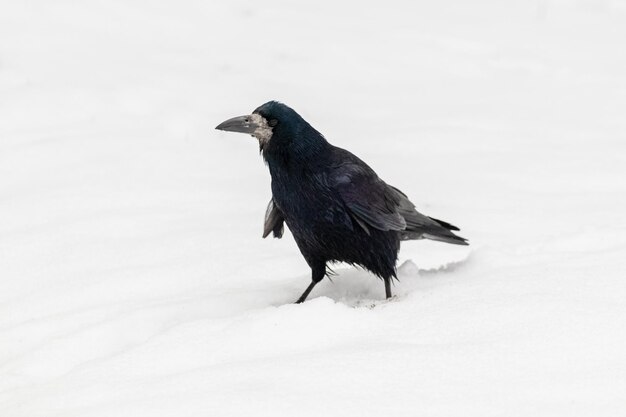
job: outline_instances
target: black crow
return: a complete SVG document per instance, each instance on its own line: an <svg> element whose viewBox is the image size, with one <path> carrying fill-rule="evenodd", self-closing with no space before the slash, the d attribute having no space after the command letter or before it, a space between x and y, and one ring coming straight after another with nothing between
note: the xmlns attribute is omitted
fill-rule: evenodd
<svg viewBox="0 0 626 417"><path fill-rule="evenodd" d="M467 246L467 240L451 232L460 230L451 224L419 213L404 193L380 179L367 164L348 151L330 144L325 138L290 107L275 101L270 101L257 108L252 114L229 119L218 125L215 129L250 134L259 141L260 151L270 170L272 195L265 215L264 238L271 233L278 239L282 236L285 222L289 228L304 258L312 270L312 281L296 303L303 302L317 283L327 275L327 263L342 262L362 266L384 280L386 297L391 298L391 279L396 278L396 262L401 240L426 239Z"/></svg>

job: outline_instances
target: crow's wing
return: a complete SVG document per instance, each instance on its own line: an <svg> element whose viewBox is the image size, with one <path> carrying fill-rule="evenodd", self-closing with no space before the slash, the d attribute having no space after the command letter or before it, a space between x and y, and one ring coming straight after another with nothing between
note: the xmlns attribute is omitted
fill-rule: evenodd
<svg viewBox="0 0 626 417"><path fill-rule="evenodd" d="M329 184L339 195L341 199L357 223L369 233L367 226L386 231L392 230L399 231L404 230L407 225L404 218L398 209L400 204L399 194L385 183L364 163L344 163L334 167L330 175Z"/></svg>
<svg viewBox="0 0 626 417"><path fill-rule="evenodd" d="M413 204L403 192L381 180L371 168L352 154L345 155L342 162L334 166L331 171L329 183L337 192L357 223L369 234L368 226L383 231L398 231L402 240L427 238L457 244L466 245L465 239L455 235L449 230L459 230L454 226L448 223L431 218L418 212Z"/></svg>
<svg viewBox="0 0 626 417"><path fill-rule="evenodd" d="M277 207L274 202L272 197L267 207L265 216L263 238L266 238L272 231L275 238L281 238L283 234L284 228L284 217L281 211Z"/></svg>

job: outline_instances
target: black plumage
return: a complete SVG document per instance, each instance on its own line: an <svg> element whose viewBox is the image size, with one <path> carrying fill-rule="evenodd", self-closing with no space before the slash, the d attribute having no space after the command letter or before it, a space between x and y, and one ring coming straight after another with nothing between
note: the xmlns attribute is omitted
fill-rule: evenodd
<svg viewBox="0 0 626 417"><path fill-rule="evenodd" d="M273 233L274 237L281 238L286 223L306 261L312 269L312 282L297 302L305 301L312 288L327 275L327 263L342 262L362 266L384 280L387 298L391 297L390 280L396 277L396 262L401 240L430 239L458 245L467 245L467 240L452 233L459 229L449 223L420 214L404 193L380 179L368 165L350 152L332 145L316 130L291 108L275 100L258 107L251 115L230 119L219 125L216 129L253 134L259 141L261 153L269 168L271 176L272 199L267 207L263 237Z"/></svg>

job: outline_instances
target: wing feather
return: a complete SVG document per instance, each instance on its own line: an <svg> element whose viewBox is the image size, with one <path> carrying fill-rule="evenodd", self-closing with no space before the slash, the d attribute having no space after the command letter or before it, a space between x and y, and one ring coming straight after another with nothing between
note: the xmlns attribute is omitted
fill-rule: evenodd
<svg viewBox="0 0 626 417"><path fill-rule="evenodd" d="M284 230L284 217L282 213L278 208L274 202L273 197L269 202L267 207L265 216L263 238L266 238L272 231L275 238L281 238L283 234Z"/></svg>
<svg viewBox="0 0 626 417"><path fill-rule="evenodd" d="M452 233L451 230L459 230L454 225L426 216L417 211L414 205L403 192L381 180L372 169L359 159L350 153L349 161L345 163L345 154L342 162L333 167L330 176L330 184L338 193L353 218L360 227L370 234L369 227L384 231L398 231L402 240L424 238L443 241L449 243L467 245L466 240Z"/></svg>

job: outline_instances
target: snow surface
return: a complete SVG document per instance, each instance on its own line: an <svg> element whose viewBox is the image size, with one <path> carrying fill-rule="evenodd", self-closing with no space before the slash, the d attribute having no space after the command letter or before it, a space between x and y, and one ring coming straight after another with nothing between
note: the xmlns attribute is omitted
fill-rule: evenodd
<svg viewBox="0 0 626 417"><path fill-rule="evenodd" d="M604 0L339 2L335 1L12 1L0 2L0 417L101 416L617 416L626 411L626 1ZM309 271L288 232L283 240L261 239L263 213L270 196L269 177L253 138L212 130L223 119L247 113L272 98L293 106L332 142L361 156L387 181L405 191L423 212L459 225L471 244L469 249L430 242L404 243L396 298L386 303L382 283L361 270L338 265L338 276L319 285L304 305L291 304L309 283Z"/></svg>

